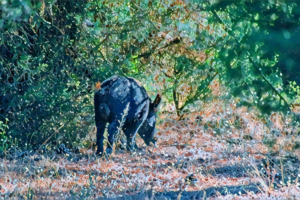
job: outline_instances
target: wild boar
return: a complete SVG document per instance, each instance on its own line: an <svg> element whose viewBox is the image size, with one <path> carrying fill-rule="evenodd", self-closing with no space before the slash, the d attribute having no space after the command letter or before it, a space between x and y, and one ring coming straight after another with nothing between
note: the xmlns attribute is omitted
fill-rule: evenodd
<svg viewBox="0 0 300 200"><path fill-rule="evenodd" d="M111 154L115 136L118 131L118 127L122 129L127 138L126 146L129 151L136 147L135 141L135 137L138 130L141 137L148 146L151 142L156 145L155 129L156 121L156 115L158 107L161 101L161 95L157 94L156 99L152 102L141 83L133 78L127 77L123 77L115 75L103 82L100 89L96 92L94 97L95 119L97 130L97 154L103 154L103 144L105 127L108 122L108 143L106 151L107 154ZM124 115L124 110L129 103L127 115L123 119L124 124L120 124Z"/></svg>

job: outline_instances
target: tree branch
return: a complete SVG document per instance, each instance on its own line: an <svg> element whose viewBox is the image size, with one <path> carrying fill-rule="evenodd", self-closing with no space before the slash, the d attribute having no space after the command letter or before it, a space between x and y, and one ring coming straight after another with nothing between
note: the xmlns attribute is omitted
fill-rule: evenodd
<svg viewBox="0 0 300 200"><path fill-rule="evenodd" d="M187 101L186 100L183 106L181 106L180 110L184 110L182 109L187 105L192 101L192 102L195 101L195 100L198 96L202 94L202 91L204 91L208 88L211 83L215 78L218 74L220 72L216 72L215 74L204 89L199 93L194 95L194 96Z"/></svg>
<svg viewBox="0 0 300 200"><path fill-rule="evenodd" d="M271 88L279 97L280 99L284 101L287 106L288 106L290 112L290 107L288 103L282 96L273 86L266 78L261 72L257 66L255 64L251 57L249 57L250 62L252 63L255 68L259 71L260 75L263 79Z"/></svg>

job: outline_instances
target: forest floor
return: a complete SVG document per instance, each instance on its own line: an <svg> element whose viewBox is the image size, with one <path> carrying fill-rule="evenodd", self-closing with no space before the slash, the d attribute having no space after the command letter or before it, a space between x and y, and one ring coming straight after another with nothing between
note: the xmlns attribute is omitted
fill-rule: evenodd
<svg viewBox="0 0 300 200"><path fill-rule="evenodd" d="M298 177L300 177L299 164L300 155L299 138L281 117L275 113L270 117L269 122L259 119L254 111L249 113L246 108L237 108L232 104L224 103L219 99L204 106L201 112L195 112L179 122L174 115L160 114L161 122L157 127L158 147L146 146L138 136L137 143L140 147L136 152L132 153L120 150L114 152L109 159L97 157L92 149L81 149L79 154L69 153L59 155L55 153L41 154L36 152L22 158L12 159L0 159L0 194L2 198L29 199L112 199L135 199L271 199L285 199L289 197L300 198L300 191ZM87 137L95 141L95 132L90 132ZM196 119L200 114L203 120Z"/></svg>

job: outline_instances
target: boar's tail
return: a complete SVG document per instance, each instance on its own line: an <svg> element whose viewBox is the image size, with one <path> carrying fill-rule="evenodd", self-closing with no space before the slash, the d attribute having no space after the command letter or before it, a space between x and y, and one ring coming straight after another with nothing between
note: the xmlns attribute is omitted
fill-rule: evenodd
<svg viewBox="0 0 300 200"><path fill-rule="evenodd" d="M102 118L107 119L108 118L110 114L110 110L107 104L105 103L101 103L99 106L99 112Z"/></svg>

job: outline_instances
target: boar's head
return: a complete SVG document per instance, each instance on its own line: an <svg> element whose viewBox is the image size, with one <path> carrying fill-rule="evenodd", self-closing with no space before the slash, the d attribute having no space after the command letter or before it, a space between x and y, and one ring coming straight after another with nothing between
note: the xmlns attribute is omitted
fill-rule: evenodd
<svg viewBox="0 0 300 200"><path fill-rule="evenodd" d="M155 132L156 116L159 104L160 104L161 100L161 95L159 94L158 93L154 101L149 103L149 110L147 118L141 126L138 131L141 137L147 145L150 145L150 141L151 142L156 146L157 139L155 136L154 138Z"/></svg>

